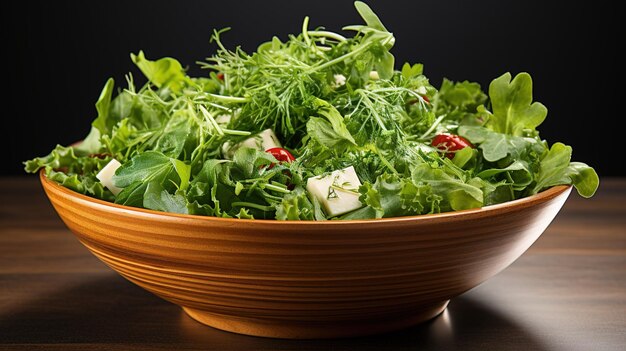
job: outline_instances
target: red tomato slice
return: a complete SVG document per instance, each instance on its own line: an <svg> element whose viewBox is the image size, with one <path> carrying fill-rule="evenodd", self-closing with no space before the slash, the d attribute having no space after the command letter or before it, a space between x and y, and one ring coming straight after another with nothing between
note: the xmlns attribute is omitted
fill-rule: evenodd
<svg viewBox="0 0 626 351"><path fill-rule="evenodd" d="M466 147L470 147L474 148L470 141L460 136L452 134L444 133L435 136L432 141L431 145L443 151L457 151L462 149ZM451 159L454 157L454 152L448 152L444 155Z"/></svg>

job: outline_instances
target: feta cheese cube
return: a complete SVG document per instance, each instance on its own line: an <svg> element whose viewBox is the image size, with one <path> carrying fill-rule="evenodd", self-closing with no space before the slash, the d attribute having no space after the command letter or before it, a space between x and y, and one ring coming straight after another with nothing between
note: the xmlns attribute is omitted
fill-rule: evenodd
<svg viewBox="0 0 626 351"><path fill-rule="evenodd" d="M224 126L229 124L231 119L231 115L229 114L221 114L215 117L215 119L216 123L219 125Z"/></svg>
<svg viewBox="0 0 626 351"><path fill-rule="evenodd" d="M319 201L328 216L332 217L344 214L353 211L362 207L363 205L359 200L359 196L358 189L361 183L355 171L353 165L344 169L337 170L327 175L309 178L306 187L307 191Z"/></svg>
<svg viewBox="0 0 626 351"><path fill-rule="evenodd" d="M217 124L224 128L225 127L232 121L230 120L236 119L239 117L241 110L240 108L233 110L232 113L225 113L219 114L214 118Z"/></svg>
<svg viewBox="0 0 626 351"><path fill-rule="evenodd" d="M283 147L275 134L272 129L267 129L249 138L242 141L236 145L232 146L228 142L223 144L222 148L222 152L225 158L231 159L239 148L244 147L255 148L262 151L277 147Z"/></svg>
<svg viewBox="0 0 626 351"><path fill-rule="evenodd" d="M426 95L427 93L427 91L425 87L423 86L421 86L415 90L418 94L422 95Z"/></svg>
<svg viewBox="0 0 626 351"><path fill-rule="evenodd" d="M370 71L369 75L370 79L375 80L379 80L380 78L379 73L376 71Z"/></svg>
<svg viewBox="0 0 626 351"><path fill-rule="evenodd" d="M112 159L96 176L97 179L116 196L123 190L115 186L112 181L112 178L118 168L121 167L121 163L115 159Z"/></svg>
<svg viewBox="0 0 626 351"><path fill-rule="evenodd" d="M335 88L341 87L341 86L345 85L346 81L346 77L344 75L340 74L334 74L333 77L335 81L332 85Z"/></svg>

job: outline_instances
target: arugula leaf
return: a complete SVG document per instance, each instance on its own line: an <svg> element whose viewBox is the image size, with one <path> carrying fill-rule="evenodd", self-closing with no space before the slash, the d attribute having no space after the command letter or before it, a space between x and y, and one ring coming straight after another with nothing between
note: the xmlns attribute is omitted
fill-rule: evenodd
<svg viewBox="0 0 626 351"><path fill-rule="evenodd" d="M320 144L330 149L343 150L354 142L337 133L329 122L321 118L315 117L311 117L307 123L307 133L311 138L315 140Z"/></svg>
<svg viewBox="0 0 626 351"><path fill-rule="evenodd" d="M155 144L154 149L161 152L166 155L177 159L185 149L185 147L191 139L196 138L194 130L198 126L193 117L190 115L188 110L180 110L175 112L165 124Z"/></svg>
<svg viewBox="0 0 626 351"><path fill-rule="evenodd" d="M329 103L321 99L317 98L314 101L314 105L317 109L318 113L326 118L331 124L334 131L337 135L353 144L357 144L354 139L348 130L343 120L343 117L336 108Z"/></svg>
<svg viewBox="0 0 626 351"><path fill-rule="evenodd" d="M101 134L108 134L116 123L119 121L117 120L109 118L109 112L114 85L114 78L109 78L106 83L101 93L99 98L95 104L98 115L96 119L92 122L92 126L99 130Z"/></svg>
<svg viewBox="0 0 626 351"><path fill-rule="evenodd" d="M242 171L244 178L254 178L259 175L259 171L265 166L268 166L273 163L277 163L277 161L271 154L248 147L242 147L236 151L233 157L233 163L237 166L238 170Z"/></svg>
<svg viewBox="0 0 626 351"><path fill-rule="evenodd" d="M494 131L515 136L523 136L527 130L532 131L543 122L547 115L547 108L542 104L538 102L532 102L532 79L528 73L519 73L511 82L511 74L507 72L501 76L493 80L489 87L489 95L493 113L487 122L486 126Z"/></svg>
<svg viewBox="0 0 626 351"><path fill-rule="evenodd" d="M221 183L218 179L223 178L227 183L230 177L230 169L226 165L233 161L211 159L204 162L202 167L190 184L187 191L187 197L190 204L189 208L191 214L201 214L215 216L224 216L220 206L220 201L217 197L218 193L218 188ZM225 187L226 191L222 193L227 197L231 194L234 196L235 191L228 192L229 187Z"/></svg>
<svg viewBox="0 0 626 351"><path fill-rule="evenodd" d="M144 203L144 195L146 192L147 187L149 183L138 180L134 182L123 188L121 192L115 197L115 203L118 204L135 207L143 207Z"/></svg>
<svg viewBox="0 0 626 351"><path fill-rule="evenodd" d="M187 201L183 195L179 194L171 194L161 186L158 182L153 181L148 184L143 197L143 207L150 209L167 212L186 214L188 214Z"/></svg>

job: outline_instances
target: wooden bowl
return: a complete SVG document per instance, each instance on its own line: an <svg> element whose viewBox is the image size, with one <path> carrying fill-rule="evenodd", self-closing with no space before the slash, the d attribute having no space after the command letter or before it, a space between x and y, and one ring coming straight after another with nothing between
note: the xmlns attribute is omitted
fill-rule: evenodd
<svg viewBox="0 0 626 351"><path fill-rule="evenodd" d="M94 255L127 279L164 299L181 306L188 315L206 325L233 332L258 336L288 338L322 338L356 336L385 332L411 326L439 315L451 299L476 286L510 265L539 237L556 215L568 197L572 187L557 186L531 197L479 209L430 215L374 220L342 221L286 221L229 219L167 213L118 205L81 195L55 183L40 173L40 180L48 197L64 223Z"/></svg>

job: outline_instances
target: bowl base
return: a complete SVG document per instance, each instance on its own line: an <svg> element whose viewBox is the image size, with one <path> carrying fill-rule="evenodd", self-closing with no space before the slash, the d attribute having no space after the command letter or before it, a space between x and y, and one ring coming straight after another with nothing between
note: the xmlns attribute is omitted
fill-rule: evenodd
<svg viewBox="0 0 626 351"><path fill-rule="evenodd" d="M296 321L275 322L251 318L243 318L220 315L201 310L186 307L182 308L190 317L205 325L226 331L253 336L290 339L310 339L333 338L362 336L389 332L410 327L429 320L441 314L448 305L449 300L427 306L409 315L405 315L392 319L347 321L339 323L325 322L315 323Z"/></svg>

